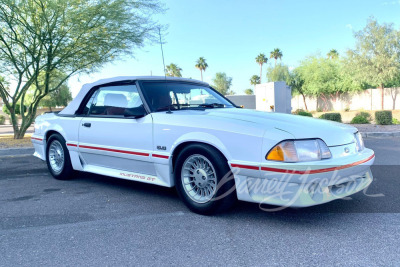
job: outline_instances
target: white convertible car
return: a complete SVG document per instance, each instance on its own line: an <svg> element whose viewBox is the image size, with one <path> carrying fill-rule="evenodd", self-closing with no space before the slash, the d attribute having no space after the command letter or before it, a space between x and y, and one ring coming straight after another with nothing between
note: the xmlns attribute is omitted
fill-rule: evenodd
<svg viewBox="0 0 400 267"><path fill-rule="evenodd" d="M50 173L57 179L70 179L76 171L88 172L168 187L175 186L180 197L192 211L203 214L210 214L229 208L237 199L280 206L305 207L319 204L348 196L364 189L372 182L370 167L374 160L374 152L364 147L363 141L356 128L342 124L294 115L262 112L239 108L204 82L189 79L157 77L118 77L84 85L75 99L62 112L45 114L37 118L32 139L35 149L35 156L47 162Z"/></svg>

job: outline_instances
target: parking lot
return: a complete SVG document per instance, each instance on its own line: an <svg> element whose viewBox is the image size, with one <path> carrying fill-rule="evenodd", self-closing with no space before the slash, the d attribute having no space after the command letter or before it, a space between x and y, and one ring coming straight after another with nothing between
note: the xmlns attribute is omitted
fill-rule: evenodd
<svg viewBox="0 0 400 267"><path fill-rule="evenodd" d="M32 149L0 151L0 266L77 265L193 265L279 265L378 266L394 266L399 264L400 230L400 138L366 138L366 146L375 150L376 160L372 170L375 180L366 192L357 193L348 200L339 200L319 206L301 209L287 209L273 213L262 211L257 204L239 202L231 212L211 217L201 216L188 211L173 189L81 173L72 181L57 181L50 176L45 163L31 156Z"/></svg>

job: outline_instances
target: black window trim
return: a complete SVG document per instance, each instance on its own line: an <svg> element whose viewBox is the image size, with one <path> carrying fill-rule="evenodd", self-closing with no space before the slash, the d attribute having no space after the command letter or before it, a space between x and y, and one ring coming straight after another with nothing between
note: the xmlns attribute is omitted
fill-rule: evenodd
<svg viewBox="0 0 400 267"><path fill-rule="evenodd" d="M205 87L210 89L220 96L228 102L235 108L240 108L227 98L215 89L213 87L205 85L205 84L198 83L194 81L192 82L188 81L170 80L138 80L137 83L139 84L140 88L144 88L143 85L145 83L171 83L180 83L193 85ZM145 99L144 103L146 103L149 113L153 113L158 111L152 109L147 103L148 103L148 100L146 94L144 94L143 97L143 99ZM141 90L140 90L141 92L143 91Z"/></svg>
<svg viewBox="0 0 400 267"><path fill-rule="evenodd" d="M146 113L145 117L146 115L150 113L148 109L149 108L146 108L147 105L144 99L140 89L137 84L137 81L133 80L125 80L127 81L122 81L107 83L95 86L90 89L83 99L76 112L73 116L74 117L81 117L102 118L124 119L135 119L131 117L127 117L116 115L97 115L83 114L83 111L86 106L88 102L96 91L101 87L117 86L124 85L135 85L145 109Z"/></svg>

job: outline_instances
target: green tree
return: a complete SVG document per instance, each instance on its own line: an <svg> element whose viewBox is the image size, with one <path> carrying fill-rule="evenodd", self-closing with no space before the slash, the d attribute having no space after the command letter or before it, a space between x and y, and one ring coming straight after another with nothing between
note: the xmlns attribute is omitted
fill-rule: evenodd
<svg viewBox="0 0 400 267"><path fill-rule="evenodd" d="M203 71L204 71L208 68L208 64L207 64L205 59L204 57L200 57L197 61L195 67L200 70L201 74L201 79L203 82Z"/></svg>
<svg viewBox="0 0 400 267"><path fill-rule="evenodd" d="M283 56L283 55L280 49L279 48L275 48L274 50L270 52L270 58L274 58L275 60L275 67L277 63L277 60L282 58Z"/></svg>
<svg viewBox="0 0 400 267"><path fill-rule="evenodd" d="M166 76L175 77L182 77L181 73L182 69L177 65L173 63L170 63L172 64L166 66Z"/></svg>
<svg viewBox="0 0 400 267"><path fill-rule="evenodd" d="M254 93L253 89L247 88L249 89L245 89L245 94L248 95L253 95Z"/></svg>
<svg viewBox="0 0 400 267"><path fill-rule="evenodd" d="M381 106L384 110L384 91L385 85L389 83L399 76L400 68L400 32L394 29L392 24L379 24L374 18L370 18L367 23L364 29L357 32L354 35L356 39L356 48L348 51L349 64L355 71L356 79L371 85L376 86L381 88Z"/></svg>
<svg viewBox="0 0 400 267"><path fill-rule="evenodd" d="M304 83L304 81L298 71L298 69L294 69L290 74L289 85L291 87L292 91L292 95L296 95L298 94L302 95L305 108L308 112L308 109L306 101L306 92L303 87Z"/></svg>
<svg viewBox="0 0 400 267"><path fill-rule="evenodd" d="M255 86L256 84L260 84L261 81L259 76L255 75L253 75L250 79L250 84Z"/></svg>
<svg viewBox="0 0 400 267"><path fill-rule="evenodd" d="M338 50L332 49L327 53L327 57L330 59L338 59L339 57L339 53L336 51Z"/></svg>
<svg viewBox="0 0 400 267"><path fill-rule="evenodd" d="M336 101L343 92L351 92L361 90L361 86L353 80L343 62L335 60L331 60L318 56L312 56L301 62L300 66L296 70L296 74L300 77L299 79L303 81L301 88L304 95L319 97L323 99L325 105L324 109L327 110L329 107L327 96L331 96Z"/></svg>
<svg viewBox="0 0 400 267"><path fill-rule="evenodd" d="M64 107L72 100L72 96L68 86L64 84L61 86L56 90L51 92L42 99L40 103L40 106L49 108L51 112L53 107Z"/></svg>
<svg viewBox="0 0 400 267"><path fill-rule="evenodd" d="M261 83L262 71L262 67L264 63L265 65L268 61L268 58L262 53L260 53L255 59L258 64L259 64L260 68L260 74L259 79L260 79L259 83Z"/></svg>
<svg viewBox="0 0 400 267"><path fill-rule="evenodd" d="M13 125L14 138L22 138L28 128L34 120L39 103L45 96L56 90L71 76L78 73L87 73L95 71L122 55L131 54L134 49L142 46L146 40L152 40L154 30L159 27L152 20L152 14L163 11L161 5L155 0L121 0L111 1L95 0L91 1L79 0L1 0L0 9L0 76L7 77L7 81L16 81L14 88L8 91L5 83L0 82L0 96L11 113L10 118ZM16 103L25 103L26 94L32 86L35 86L34 98L27 106L27 113L21 112L22 123L19 127L16 115ZM51 86L51 81L58 70L62 70L65 74L58 84ZM40 73L44 73L43 82L39 77Z"/></svg>
<svg viewBox="0 0 400 267"><path fill-rule="evenodd" d="M17 115L21 115L21 111L22 111L20 103L16 103L15 106L16 106L15 113ZM5 113L9 115L11 115L11 114L7 106L5 104L2 109L4 113ZM23 111L25 114L26 110L26 106L23 106Z"/></svg>
<svg viewBox="0 0 400 267"><path fill-rule="evenodd" d="M284 81L289 85L290 81L290 77L289 70L288 66L283 64L279 64L272 68L273 67L271 67L267 69L267 73L266 75L269 82L273 82Z"/></svg>
<svg viewBox="0 0 400 267"><path fill-rule="evenodd" d="M213 87L223 95L227 95L232 83L232 79L231 77L227 77L226 73L218 72L213 80Z"/></svg>
<svg viewBox="0 0 400 267"><path fill-rule="evenodd" d="M53 107L61 106L65 106L72 100L72 96L68 86L67 85L67 81L64 81L58 88L57 90L51 92L41 99L40 104L39 102L39 107L48 107L51 111ZM62 81L66 74L62 72L58 71L53 71L53 79L51 79L49 87L54 87L58 85ZM28 91L25 97L25 106L29 105L33 100L36 96L34 94L44 89L36 90L35 85L32 85ZM39 84L43 84L45 77L45 73L43 72L38 76Z"/></svg>

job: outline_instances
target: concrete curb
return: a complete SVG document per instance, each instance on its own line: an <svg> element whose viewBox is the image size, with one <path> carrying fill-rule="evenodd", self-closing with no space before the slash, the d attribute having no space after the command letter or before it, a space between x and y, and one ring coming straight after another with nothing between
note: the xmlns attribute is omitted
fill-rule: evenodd
<svg viewBox="0 0 400 267"><path fill-rule="evenodd" d="M374 137L400 137L400 132L361 132L361 134L363 138Z"/></svg>

